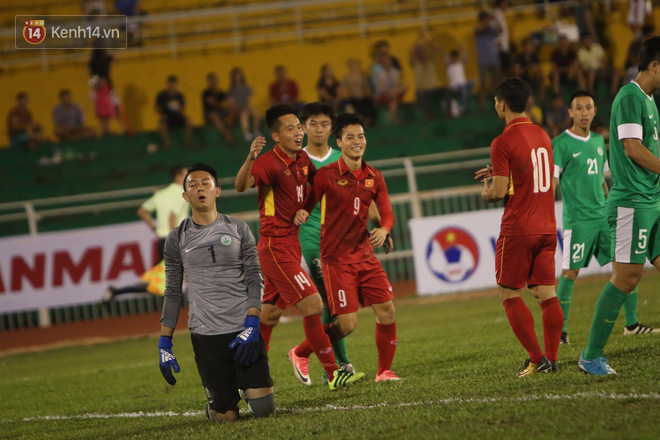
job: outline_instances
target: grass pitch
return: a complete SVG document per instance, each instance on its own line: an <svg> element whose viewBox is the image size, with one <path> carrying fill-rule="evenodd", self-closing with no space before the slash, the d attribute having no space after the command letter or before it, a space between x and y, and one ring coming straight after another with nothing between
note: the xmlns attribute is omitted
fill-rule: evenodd
<svg viewBox="0 0 660 440"><path fill-rule="evenodd" d="M505 438L656 439L660 425L660 335L623 337L623 312L605 351L618 375L604 378L591 377L578 372L576 363L586 341L596 299L607 279L600 277L576 282L569 324L571 345L559 347L560 372L556 374L536 375L521 380L515 377L527 356L510 329L502 306L495 295L449 301L439 298L406 299L396 302L399 343L393 369L405 379L399 382L374 384L377 363L372 311L361 311L357 330L348 339L349 354L355 366L367 376L354 386L332 392L320 384L322 369L315 358L310 366L314 386L305 387L294 378L286 352L304 338L300 319L277 326L273 334L269 356L279 414L269 419L255 419L246 413L246 403L241 402L242 421L229 425L212 425L203 415L205 399L187 334L175 334L173 350L182 369L173 388L160 376L156 337L0 357L0 439L205 439L209 438L302 439L311 437L339 439L364 438ZM639 317L642 322L660 328L660 275L647 271L640 285ZM536 319L537 334L542 338L540 308L529 294L525 299Z"/></svg>

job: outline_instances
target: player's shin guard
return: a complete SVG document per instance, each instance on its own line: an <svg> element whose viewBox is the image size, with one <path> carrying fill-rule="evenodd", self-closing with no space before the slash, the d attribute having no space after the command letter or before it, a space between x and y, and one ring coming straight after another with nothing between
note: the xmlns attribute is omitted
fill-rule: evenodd
<svg viewBox="0 0 660 440"><path fill-rule="evenodd" d="M638 297L638 287L635 287L630 294L628 294L624 303L625 321L625 326L629 327L634 325L638 323L637 311Z"/></svg>
<svg viewBox="0 0 660 440"><path fill-rule="evenodd" d="M330 382L333 378L333 372L338 369L328 336L324 331L320 315L303 316L303 323L306 339L321 363L328 376Z"/></svg>
<svg viewBox="0 0 660 440"><path fill-rule="evenodd" d="M534 318L521 297L507 298L503 302L510 325L515 335L523 346L528 352L532 363L538 364L543 356L534 328Z"/></svg>
<svg viewBox="0 0 660 440"><path fill-rule="evenodd" d="M391 370L391 367L395 353L398 341L396 334L396 322L389 324L382 324L376 323L376 329L375 336L378 353L378 374L380 374L384 371Z"/></svg>
<svg viewBox="0 0 660 440"><path fill-rule="evenodd" d="M557 356L558 348L561 336L564 319L562 308L558 297L554 297L540 303L542 311L543 323L544 341L545 355L550 362L557 361Z"/></svg>
<svg viewBox="0 0 660 440"><path fill-rule="evenodd" d="M564 315L563 331L567 333L567 322L572 298L572 294L575 280L571 280L565 277L561 277L558 284L557 291L557 296Z"/></svg>
<svg viewBox="0 0 660 440"><path fill-rule="evenodd" d="M627 295L614 286L611 282L608 282L604 289L601 293L596 304L596 308L593 321L586 348L583 354L584 360L592 360L603 356L603 350L611 333L622 306L626 300Z"/></svg>
<svg viewBox="0 0 660 440"><path fill-rule="evenodd" d="M275 327L262 323L264 322L260 322L260 331L265 342L267 352L269 348L269 343L273 329Z"/></svg>

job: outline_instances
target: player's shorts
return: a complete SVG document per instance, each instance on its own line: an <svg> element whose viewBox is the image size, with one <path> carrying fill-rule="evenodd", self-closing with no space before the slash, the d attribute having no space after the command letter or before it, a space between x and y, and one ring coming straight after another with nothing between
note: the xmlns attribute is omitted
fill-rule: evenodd
<svg viewBox="0 0 660 440"><path fill-rule="evenodd" d="M496 246L496 276L497 284L507 288L520 289L526 285L530 287L538 285L555 285L555 255L557 240L557 234L547 234L545 235L531 235L499 236Z"/></svg>
<svg viewBox="0 0 660 440"><path fill-rule="evenodd" d="M297 236L289 237L277 237L261 236L257 246L262 272L265 278L263 302L271 303L282 309L301 300L317 292L316 286L301 265L301 251Z"/></svg>
<svg viewBox="0 0 660 440"><path fill-rule="evenodd" d="M389 301L393 299L393 294L391 284L380 262L375 255L365 262L346 264L328 264L322 263L323 274L330 311L333 316L343 314L357 312L360 306L364 307Z"/></svg>
<svg viewBox="0 0 660 440"><path fill-rule="evenodd" d="M610 229L605 218L602 221L594 224L586 224L571 225L571 229L564 229L563 234L563 254L562 269L580 269L588 266L594 255L601 267L612 261L611 234Z"/></svg>
<svg viewBox="0 0 660 440"><path fill-rule="evenodd" d="M632 208L618 207L607 203L606 212L610 228L614 261L622 263L644 264L647 258L652 263L660 254L660 235L658 230L660 226L660 207L646 208Z"/></svg>
<svg viewBox="0 0 660 440"><path fill-rule="evenodd" d="M240 332L217 335L201 335L191 332L191 339L198 371L208 399L211 409L222 413L236 408L240 399L238 389L259 388L273 387L268 361L268 357L264 340L260 336L260 356L257 362L247 367L241 367L236 364L233 359L237 349L230 349L229 345Z"/></svg>

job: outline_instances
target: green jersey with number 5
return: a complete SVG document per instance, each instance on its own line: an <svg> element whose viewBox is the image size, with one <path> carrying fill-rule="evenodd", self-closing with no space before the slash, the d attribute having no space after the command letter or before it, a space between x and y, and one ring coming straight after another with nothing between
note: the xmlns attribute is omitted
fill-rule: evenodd
<svg viewBox="0 0 660 440"><path fill-rule="evenodd" d="M588 137L581 137L567 130L553 139L553 155L555 166L554 177L560 180L560 185L563 201L563 224L565 229L577 224L585 224L602 222L604 218L605 194L603 183L603 174L608 168L605 152L604 138L598 133L590 132Z"/></svg>
<svg viewBox="0 0 660 440"><path fill-rule="evenodd" d="M658 116L658 110L653 97L646 94L634 80L620 89L613 103L610 125L610 164L614 183L609 196L609 202L615 206L631 208L655 207L660 206L660 176L640 166L626 155L622 139L631 138L641 140L642 145L658 159L659 155L658 133L660 126L660 120Z"/></svg>

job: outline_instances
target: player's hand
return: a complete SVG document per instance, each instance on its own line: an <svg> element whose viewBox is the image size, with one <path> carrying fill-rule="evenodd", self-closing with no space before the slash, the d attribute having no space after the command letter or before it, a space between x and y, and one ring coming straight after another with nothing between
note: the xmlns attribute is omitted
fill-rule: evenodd
<svg viewBox="0 0 660 440"><path fill-rule="evenodd" d="M159 340L160 368L162 374L165 379L170 385L174 385L176 381L171 370L177 373L181 370L176 359L171 350L173 345L172 341L172 337L165 336L161 336Z"/></svg>
<svg viewBox="0 0 660 440"><path fill-rule="evenodd" d="M370 244L375 248L382 247L387 238L389 233L386 228L381 227L379 228L374 228L369 232L371 236L370 239Z"/></svg>
<svg viewBox="0 0 660 440"><path fill-rule="evenodd" d="M309 216L309 214L306 210L302 209L301 209L296 212L294 219L294 224L299 225L300 225L306 222Z"/></svg>
<svg viewBox="0 0 660 440"><path fill-rule="evenodd" d="M481 195L484 201L488 202L488 197L487 195L490 189L489 181L493 178L492 177L490 178L486 178L483 180L484 186L482 190Z"/></svg>
<svg viewBox="0 0 660 440"><path fill-rule="evenodd" d="M479 181L483 181L483 179L490 178L492 177L492 166L490 165L486 165L486 167L481 169L476 172L475 171L475 175L474 179Z"/></svg>
<svg viewBox="0 0 660 440"><path fill-rule="evenodd" d="M388 235L384 243L385 251L386 254L389 254L393 249L393 241L390 235Z"/></svg>
<svg viewBox="0 0 660 440"><path fill-rule="evenodd" d="M248 159L252 160L256 160L256 159L265 145L266 141L265 137L261 136L255 138L252 143L250 149L250 151L248 155Z"/></svg>
<svg viewBox="0 0 660 440"><path fill-rule="evenodd" d="M238 347L235 354L234 360L240 367L246 367L256 362L259 358L260 353L259 340L260 331L259 326L259 317L252 315L248 315L244 322L245 330L238 335L229 345L230 350Z"/></svg>

